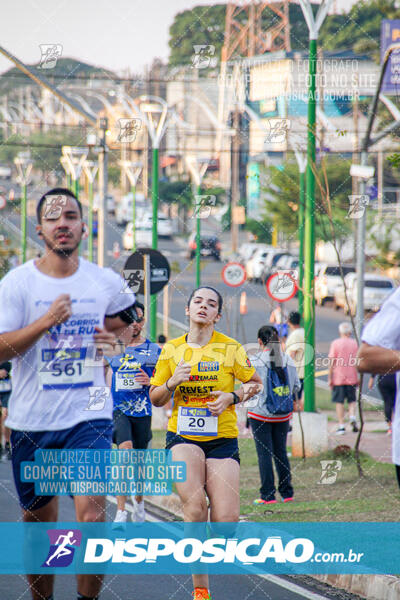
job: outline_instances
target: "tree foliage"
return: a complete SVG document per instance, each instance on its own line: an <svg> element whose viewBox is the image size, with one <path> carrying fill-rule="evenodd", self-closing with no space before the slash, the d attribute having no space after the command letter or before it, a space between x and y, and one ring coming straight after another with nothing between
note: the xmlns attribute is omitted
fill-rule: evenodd
<svg viewBox="0 0 400 600"><path fill-rule="evenodd" d="M375 60L379 61L380 28L382 19L387 18L391 19L400 18L400 8L396 7L396 0L361 0L352 6L347 14L328 15L320 31L319 40L320 46L326 50L352 50L357 53L366 54L371 54ZM215 49L215 56L219 59L224 40L226 4L216 4L199 6L177 14L169 30L170 36L169 44L170 48L169 66L174 66L191 64L194 52L193 45L213 45ZM308 31L300 5L290 2L289 7L290 37L292 50L308 51ZM264 30L274 25L277 17L272 11L264 11L262 27ZM314 4L314 13L319 5ZM245 14L240 17L244 20Z"/></svg>
<svg viewBox="0 0 400 600"><path fill-rule="evenodd" d="M329 192L333 226L339 246L344 242L351 232L351 220L347 218L349 207L349 196L352 192L351 185L351 178L349 173L350 163L342 159L329 158L325 160L324 166L318 165L316 172L317 180L315 188L315 240L332 241L332 235L329 220L329 206L326 198ZM270 187L262 189L266 196L262 218L265 228L269 227L271 221L276 224L279 231L283 232L287 238L297 239L298 231L299 187L299 175L297 163L288 160L282 168L270 167L267 172L271 179ZM326 189L325 174L328 185L329 190Z"/></svg>

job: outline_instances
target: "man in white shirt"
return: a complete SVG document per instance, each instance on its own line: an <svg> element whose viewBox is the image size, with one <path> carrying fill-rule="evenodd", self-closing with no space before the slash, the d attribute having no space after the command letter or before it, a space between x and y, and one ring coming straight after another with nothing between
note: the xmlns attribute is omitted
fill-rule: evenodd
<svg viewBox="0 0 400 600"><path fill-rule="evenodd" d="M396 467L397 478L400 486L400 404L399 400L400 386L399 376L400 366L400 287L385 301L380 311L367 323L362 334L362 342L357 356L358 360L357 368L360 373L387 374L396 372L397 388L394 417L392 427L392 459Z"/></svg>
<svg viewBox="0 0 400 600"><path fill-rule="evenodd" d="M299 408L302 409L302 395L304 383L305 352L305 335L304 328L300 327L301 317L299 312L294 311L289 314L288 322L290 333L286 341L286 351L292 359L295 364L300 382L301 388L298 394L298 399L300 402Z"/></svg>
<svg viewBox="0 0 400 600"><path fill-rule="evenodd" d="M113 330L135 320L134 293L120 293L126 286L122 278L110 269L103 269L79 257L78 249L84 230L81 204L68 189L56 188L46 193L40 200L37 209L37 233L45 241L45 251L42 257L29 261L10 271L0 283L0 361L13 359L13 386L6 425L11 428L12 457L14 477L23 513L23 520L27 522L57 522L57 498L52 496L39 496L35 494L34 484L21 481L21 462L34 460L34 452L38 449L67 448L107 449L111 447L112 421L112 398L106 399L100 410L90 410L90 387L105 388L103 365L97 368L89 358L90 349L103 350L116 342ZM76 519L81 522L105 521L105 498L98 496L74 496ZM27 575L34 600L53 600L53 575ZM78 575L78 599L97 600L102 582L101 575Z"/></svg>

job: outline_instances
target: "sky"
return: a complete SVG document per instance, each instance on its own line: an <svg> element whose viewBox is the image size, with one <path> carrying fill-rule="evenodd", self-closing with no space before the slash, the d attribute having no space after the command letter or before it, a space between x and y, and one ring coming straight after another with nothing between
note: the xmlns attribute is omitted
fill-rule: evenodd
<svg viewBox="0 0 400 600"><path fill-rule="evenodd" d="M61 44L63 48L62 55L115 71L122 75L123 70L129 69L134 73L139 73L157 57L167 60L169 52L168 44L169 30L176 13L201 5L212 4L212 0L1 0L2 16L0 20L0 44L22 61L30 64L39 62L41 54L39 44ZM0 55L0 74L12 66L9 60ZM337 0L338 7L347 0Z"/></svg>

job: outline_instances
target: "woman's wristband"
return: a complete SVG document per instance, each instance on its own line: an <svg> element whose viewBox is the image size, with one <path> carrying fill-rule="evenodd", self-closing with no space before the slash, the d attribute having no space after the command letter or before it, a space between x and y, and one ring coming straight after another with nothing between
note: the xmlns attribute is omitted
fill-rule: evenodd
<svg viewBox="0 0 400 600"><path fill-rule="evenodd" d="M165 385L167 389L171 394L174 393L175 389L173 389L169 388L168 384L169 378L165 383Z"/></svg>

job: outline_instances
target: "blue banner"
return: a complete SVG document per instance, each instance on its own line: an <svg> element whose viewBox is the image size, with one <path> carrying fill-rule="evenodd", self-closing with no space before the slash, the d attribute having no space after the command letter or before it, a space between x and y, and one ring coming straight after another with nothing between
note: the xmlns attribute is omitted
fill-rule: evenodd
<svg viewBox="0 0 400 600"><path fill-rule="evenodd" d="M400 523L186 523L126 523L118 529L111 523L0 523L0 538L8 541L0 546L0 574L31 573L64 573L179 574L201 573L220 574L316 574L320 573L395 574L399 572L398 557L400 553Z"/></svg>
<svg viewBox="0 0 400 600"><path fill-rule="evenodd" d="M393 95L400 94L400 50L395 50L390 57L382 84L381 92ZM400 41L400 19L389 20L384 18L381 22L381 63L382 65L385 53L388 47L394 43Z"/></svg>

